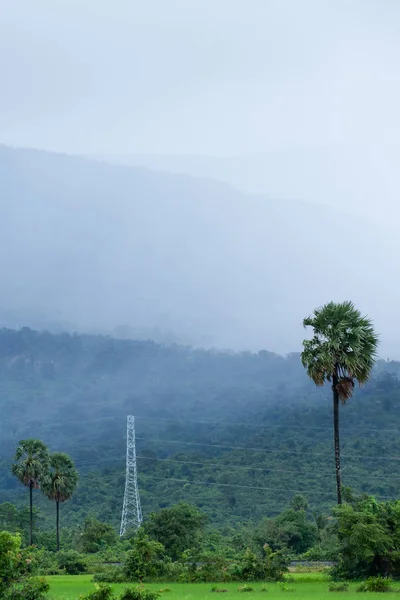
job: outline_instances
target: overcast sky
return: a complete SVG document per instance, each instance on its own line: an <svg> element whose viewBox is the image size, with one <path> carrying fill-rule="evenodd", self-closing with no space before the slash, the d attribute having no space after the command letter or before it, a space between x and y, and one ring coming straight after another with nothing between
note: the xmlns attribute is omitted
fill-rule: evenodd
<svg viewBox="0 0 400 600"><path fill-rule="evenodd" d="M384 153L397 145L400 137L400 91L399 74L400 52L400 1L393 0L113 0L1 0L0 37L1 92L0 97L0 140L7 144L26 145L75 153L164 153L226 155L271 151L289 148L354 145L381 146Z"/></svg>

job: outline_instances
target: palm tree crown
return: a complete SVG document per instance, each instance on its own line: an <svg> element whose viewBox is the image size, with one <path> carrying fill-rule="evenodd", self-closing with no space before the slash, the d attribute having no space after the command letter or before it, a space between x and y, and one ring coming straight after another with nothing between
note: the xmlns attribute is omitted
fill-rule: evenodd
<svg viewBox="0 0 400 600"><path fill-rule="evenodd" d="M318 386L322 386L326 381L330 382L333 378L337 379L336 388L340 399L343 403L351 397L356 379L361 386L368 381L376 357L378 338L374 331L371 320L361 315L352 302L347 301L339 304L331 302L322 307L315 310L312 316L305 318L303 322L304 327L313 327L314 334L311 340L304 340L301 358L309 376Z"/></svg>
<svg viewBox="0 0 400 600"><path fill-rule="evenodd" d="M39 488L40 479L43 477L47 467L49 458L47 447L42 441L34 439L27 439L19 442L14 457L14 462L11 468L12 474L18 478L21 483L28 487Z"/></svg>
<svg viewBox="0 0 400 600"><path fill-rule="evenodd" d="M73 461L66 453L53 453L50 457L48 472L42 484L42 489L48 498L59 503L66 501L72 497L76 487L78 479L78 475Z"/></svg>

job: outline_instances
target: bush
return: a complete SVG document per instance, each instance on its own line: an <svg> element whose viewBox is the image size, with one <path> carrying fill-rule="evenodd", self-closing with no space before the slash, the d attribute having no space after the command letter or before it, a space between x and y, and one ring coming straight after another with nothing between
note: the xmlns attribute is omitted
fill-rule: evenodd
<svg viewBox="0 0 400 600"><path fill-rule="evenodd" d="M295 590L295 588L291 588L286 582L278 582L278 585L281 591L284 592L294 592Z"/></svg>
<svg viewBox="0 0 400 600"><path fill-rule="evenodd" d="M57 575L61 574L58 564L57 558L54 552L50 552L44 549L35 549L32 555L37 571L41 575Z"/></svg>
<svg viewBox="0 0 400 600"><path fill-rule="evenodd" d="M122 583L130 581L122 568L117 566L107 566L102 567L95 573L92 580L93 582L102 583Z"/></svg>
<svg viewBox="0 0 400 600"><path fill-rule="evenodd" d="M132 549L127 552L124 566L124 570L128 580L134 580L153 579L163 574L164 570L164 563L163 559L164 549L163 545L151 539L140 529L132 541Z"/></svg>
<svg viewBox="0 0 400 600"><path fill-rule="evenodd" d="M221 557L214 553L204 552L195 549L184 552L182 557L183 569L178 580L192 583L195 582L225 582L231 580L232 578L228 570L229 564L225 558Z"/></svg>
<svg viewBox="0 0 400 600"><path fill-rule="evenodd" d="M3 530L0 534L0 598L10 600L42 600L48 590L48 583L43 579L37 579L32 576L36 569L35 557L31 550L21 548L21 539L20 535L13 535Z"/></svg>
<svg viewBox="0 0 400 600"><path fill-rule="evenodd" d="M70 551L60 552L57 557L58 559L58 564L59 568L64 569L68 575L77 575L86 572L87 568L87 565L84 557L77 552L73 550L68 550Z"/></svg>
<svg viewBox="0 0 400 600"><path fill-rule="evenodd" d="M120 600L156 600L161 596L160 592L146 589L142 586L138 586L134 588L129 588L125 589L120 597Z"/></svg>
<svg viewBox="0 0 400 600"><path fill-rule="evenodd" d="M278 581L283 579L284 574L288 571L288 558L280 551L273 552L269 545L265 544L263 547L264 556L254 553L249 547L245 552L239 564L234 570L234 574L237 578L251 581L270 580Z"/></svg>
<svg viewBox="0 0 400 600"><path fill-rule="evenodd" d="M389 592L392 590L391 585L391 580L387 578L379 577L370 577L357 588L356 592Z"/></svg>
<svg viewBox="0 0 400 600"><path fill-rule="evenodd" d="M86 595L81 597L80 600L112 600L114 597L114 595L111 587L107 585L99 585L95 584L95 590Z"/></svg>
<svg viewBox="0 0 400 600"><path fill-rule="evenodd" d="M50 587L46 580L43 578L38 578L32 577L25 580L24 583L19 586L14 587L7 592L3 600L44 600L48 591L49 591Z"/></svg>
<svg viewBox="0 0 400 600"><path fill-rule="evenodd" d="M254 591L252 587L246 584L239 586L238 591L241 592L250 592Z"/></svg>
<svg viewBox="0 0 400 600"><path fill-rule="evenodd" d="M349 584L344 582L342 583L331 583L329 586L328 591L331 592L347 592L349 588Z"/></svg>
<svg viewBox="0 0 400 600"><path fill-rule="evenodd" d="M226 593L228 590L224 588L218 588L218 586L214 585L213 587L212 585L211 591L217 593Z"/></svg>

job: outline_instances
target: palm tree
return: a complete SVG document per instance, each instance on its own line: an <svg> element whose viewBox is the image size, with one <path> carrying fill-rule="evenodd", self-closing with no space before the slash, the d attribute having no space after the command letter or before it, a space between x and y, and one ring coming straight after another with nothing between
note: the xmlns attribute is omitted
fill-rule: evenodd
<svg viewBox="0 0 400 600"><path fill-rule="evenodd" d="M71 498L76 488L78 480L78 474L73 461L66 453L54 453L50 456L49 469L47 474L43 481L42 488L43 493L51 500L56 501L56 524L57 546L57 551L60 551L59 505Z"/></svg>
<svg viewBox="0 0 400 600"><path fill-rule="evenodd" d="M35 439L27 439L19 442L14 457L14 462L11 468L12 474L18 478L22 484L29 488L30 500L30 532L29 536L30 546L33 542L33 489L38 489L45 473L48 465L49 456L47 447L42 441Z"/></svg>
<svg viewBox="0 0 400 600"><path fill-rule="evenodd" d="M378 339L370 319L361 315L352 302L347 301L342 303L331 302L315 310L312 316L305 318L303 322L304 327L313 327L313 339L303 341L303 351L301 355L302 364L307 370L309 376L317 386L322 386L327 381L332 383L334 428L334 438L337 496L338 505L342 503L339 432L339 399L343 405L352 395L356 380L361 385L365 384L368 380L376 358Z"/></svg>

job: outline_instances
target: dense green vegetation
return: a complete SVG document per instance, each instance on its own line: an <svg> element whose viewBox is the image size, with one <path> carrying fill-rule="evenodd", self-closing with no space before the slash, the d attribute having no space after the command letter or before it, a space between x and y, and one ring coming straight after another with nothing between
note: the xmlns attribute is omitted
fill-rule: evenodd
<svg viewBox="0 0 400 600"><path fill-rule="evenodd" d="M135 414L136 423L139 481L144 515L182 501L198 506L220 530L280 513L297 491L307 497L311 507L321 512L329 510L335 500L331 395L329 387L318 389L309 381L297 354L282 357L266 351L255 354L195 350L178 346L164 347L151 342L138 342L97 336L39 333L25 328L20 331L2 330L0 334L0 411L0 501L11 501L22 509L27 505L27 497L9 469L18 440L34 437L42 439L52 451L65 451L74 459L80 475L77 491L63 511L63 523L81 525L90 514L116 527L120 519L124 482L126 414ZM400 425L400 385L397 378L400 363L379 360L366 387L354 390L354 396L342 410L341 444L343 485L384 498L398 497L398 459L400 444L396 431ZM49 503L33 489L37 526L53 528L53 512Z"/></svg>
<svg viewBox="0 0 400 600"><path fill-rule="evenodd" d="M375 364L376 337L371 326L350 303L339 305L330 303L303 322L313 328L313 339L305 341L302 355L279 356L266 352L233 354L118 340L92 336L56 336L24 329L18 332L3 330L0 334L0 372L3 389L25 405L26 420L20 424L12 402L5 403L3 486L8 501L0 504L0 555L0 592L10 600L43 600L49 585L38 576L91 573L96 586L83 600L157 600L164 592L144 587L142 582L214 582L212 593L227 591L216 584L241 583L236 592L254 592L253 581L278 582L280 592L291 591L287 574L291 559L334 561L330 574L336 580L364 580L356 591L369 593L392 590L390 577L400 578L400 509L385 462L396 461L396 439L386 422L395 423L399 398L398 363L379 361ZM135 414L139 425L138 443L139 479L145 519L139 531L130 531L121 540L116 533L120 512L118 493L122 500L125 414ZM344 463L357 459L342 480L339 435L339 400L346 405L345 430L348 434ZM56 531L49 529L48 498L56 502ZM67 527L59 530L59 505L68 500ZM332 582L328 591L349 593L348 583ZM29 489L29 508L18 493L17 481ZM333 392L334 436L330 431L329 391ZM17 434L19 438L13 458L7 465L7 455ZM317 386L332 383L319 391L308 382L302 367ZM354 392L356 380L363 385L372 377L366 390ZM330 438L334 437L335 461L330 460ZM116 596L114 584L131 584ZM382 486L374 498L374 479ZM355 401L364 402L360 412Z"/></svg>

